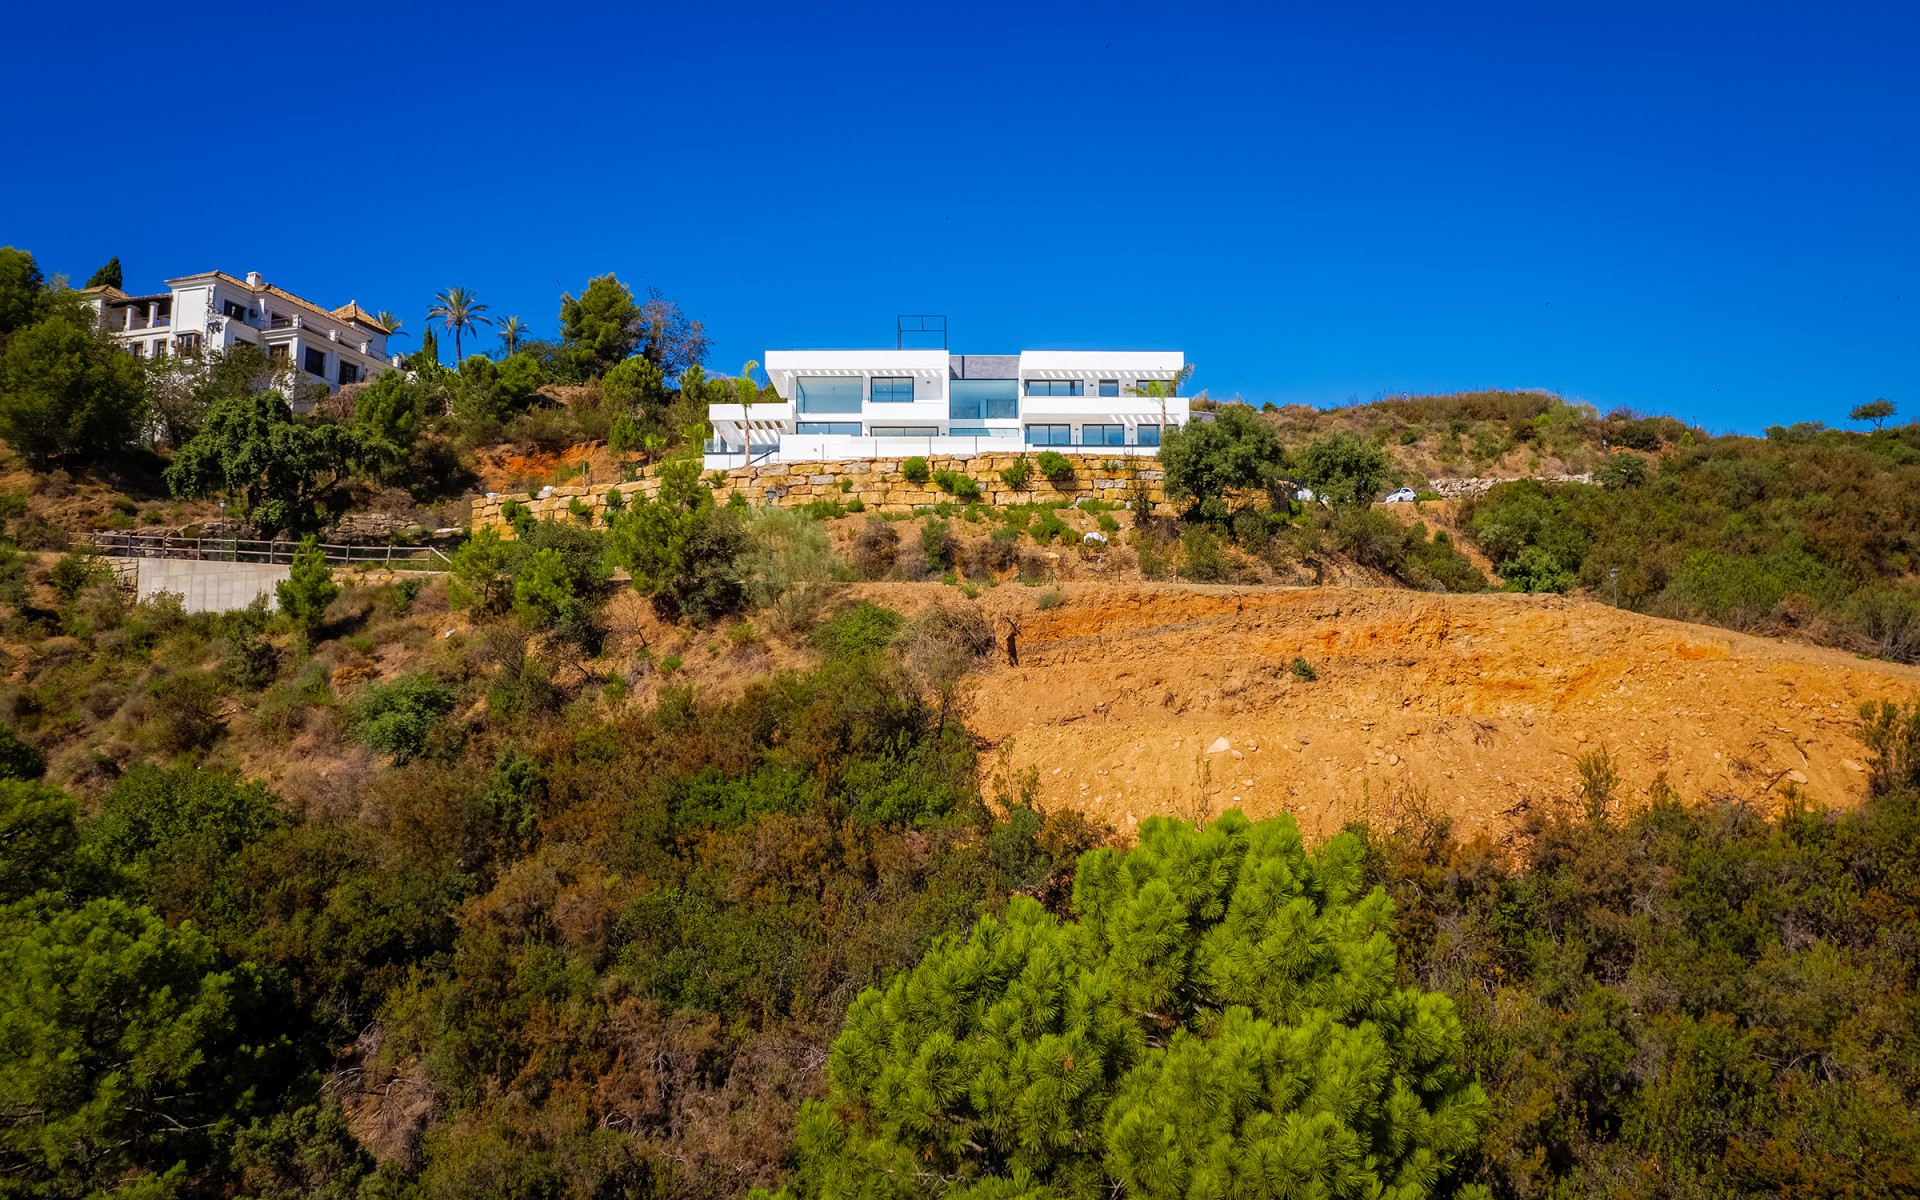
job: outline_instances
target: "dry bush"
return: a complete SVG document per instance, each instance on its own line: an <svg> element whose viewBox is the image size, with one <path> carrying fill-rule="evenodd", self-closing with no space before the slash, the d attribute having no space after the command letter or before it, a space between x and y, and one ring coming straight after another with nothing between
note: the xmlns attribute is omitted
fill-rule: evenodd
<svg viewBox="0 0 1920 1200"><path fill-rule="evenodd" d="M922 610L912 618L897 640L905 664L938 700L943 726L957 699L960 684L966 674L994 649L995 642L991 622L980 608L964 604L937 604Z"/></svg>
<svg viewBox="0 0 1920 1200"><path fill-rule="evenodd" d="M900 540L896 524L871 516L853 542L853 563L865 579L877 580L885 577L893 567L898 556Z"/></svg>

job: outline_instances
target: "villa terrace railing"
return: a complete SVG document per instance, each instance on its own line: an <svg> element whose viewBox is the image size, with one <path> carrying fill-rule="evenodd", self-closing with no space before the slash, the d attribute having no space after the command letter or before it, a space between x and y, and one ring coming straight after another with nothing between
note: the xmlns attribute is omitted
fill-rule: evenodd
<svg viewBox="0 0 1920 1200"><path fill-rule="evenodd" d="M1016 437L854 437L846 435L784 435L776 445L754 441L750 455L742 445L715 438L708 441L704 465L713 470L764 462L793 462L907 458L915 456L940 457L986 454L1037 454L1046 450L1120 458L1157 455L1158 445L1120 445L1080 442L1045 445L1027 443Z"/></svg>
<svg viewBox="0 0 1920 1200"><path fill-rule="evenodd" d="M71 544L75 550L88 550L113 558L162 558L266 564L291 563L299 545L295 542L102 532L87 540L76 540ZM431 546L355 545L320 544L328 564L340 566L391 566L432 571L449 569L452 563L446 554Z"/></svg>

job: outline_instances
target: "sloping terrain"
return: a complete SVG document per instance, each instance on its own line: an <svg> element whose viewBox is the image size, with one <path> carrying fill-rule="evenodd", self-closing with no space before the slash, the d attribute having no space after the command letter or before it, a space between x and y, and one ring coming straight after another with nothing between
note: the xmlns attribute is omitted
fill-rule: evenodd
<svg viewBox="0 0 1920 1200"><path fill-rule="evenodd" d="M1864 797L1866 754L1854 731L1861 701L1909 697L1920 685L1920 669L1644 616L1557 596L1443 596L1382 589L1255 589L1069 584L1066 604L1040 613L1033 588L1000 587L980 596L1004 642L1008 618L1019 624L1020 666L1007 666L1003 649L973 693L969 723L993 748L994 772L1013 779L1036 770L1041 804L1075 806L1124 827L1151 813L1198 814L1237 805L1255 817L1293 811L1309 834L1330 834L1347 820L1414 805L1453 817L1462 833L1502 834L1526 806L1575 803L1577 758L1602 746L1616 755L1622 779L1616 802L1639 806L1660 773L1685 798L1732 797L1772 812L1795 786L1814 804L1848 808ZM926 585L870 585L860 591L904 611L932 598ZM1299 679L1288 668L1299 656L1318 677Z"/></svg>

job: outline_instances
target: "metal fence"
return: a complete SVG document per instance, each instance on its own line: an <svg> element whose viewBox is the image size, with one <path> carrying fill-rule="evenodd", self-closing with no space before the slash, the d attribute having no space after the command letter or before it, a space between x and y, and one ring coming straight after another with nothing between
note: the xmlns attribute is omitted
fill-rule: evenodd
<svg viewBox="0 0 1920 1200"><path fill-rule="evenodd" d="M206 561L271 564L291 563L300 545L296 542L103 532L87 540L73 542L73 548L118 558L162 558ZM328 564L337 566L380 565L440 571L452 566L447 555L433 546L319 545Z"/></svg>

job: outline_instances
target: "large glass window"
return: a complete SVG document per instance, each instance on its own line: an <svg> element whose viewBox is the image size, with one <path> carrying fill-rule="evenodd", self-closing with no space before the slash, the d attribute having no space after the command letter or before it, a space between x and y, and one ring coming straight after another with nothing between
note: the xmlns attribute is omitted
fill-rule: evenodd
<svg viewBox="0 0 1920 1200"><path fill-rule="evenodd" d="M1157 425L1140 425L1136 433L1136 444L1140 446L1161 446L1161 428Z"/></svg>
<svg viewBox="0 0 1920 1200"><path fill-rule="evenodd" d="M913 380L909 377L873 377L871 389L871 398L874 403L895 402L912 402L914 398L914 389Z"/></svg>
<svg viewBox="0 0 1920 1200"><path fill-rule="evenodd" d="M864 381L857 377L800 377L796 382L799 395L799 413L815 414L860 413L864 394Z"/></svg>
<svg viewBox="0 0 1920 1200"><path fill-rule="evenodd" d="M983 380L949 380L951 420L1018 419L1018 398L1017 381L1009 379L987 379Z"/></svg>
<svg viewBox="0 0 1920 1200"><path fill-rule="evenodd" d="M306 372L318 376L325 377L325 352L312 348L306 348L303 353L303 366Z"/></svg>
<svg viewBox="0 0 1920 1200"><path fill-rule="evenodd" d="M876 426L870 428L870 437L930 437L939 436L938 426Z"/></svg>
<svg viewBox="0 0 1920 1200"><path fill-rule="evenodd" d="M838 435L861 436L861 423L857 422L797 422L798 433L802 435Z"/></svg>
<svg viewBox="0 0 1920 1200"><path fill-rule="evenodd" d="M1117 424L1087 424L1082 426L1082 443L1087 446L1125 446L1124 426Z"/></svg>
<svg viewBox="0 0 1920 1200"><path fill-rule="evenodd" d="M1026 385L1026 393L1029 397L1036 396L1080 396L1084 394L1084 380L1027 380Z"/></svg>
<svg viewBox="0 0 1920 1200"><path fill-rule="evenodd" d="M359 382L360 373L358 366L350 363L343 362L339 363L338 384L345 385Z"/></svg>
<svg viewBox="0 0 1920 1200"><path fill-rule="evenodd" d="M1104 379L1099 381L1098 394L1102 397L1119 397L1119 381L1115 379L1109 380Z"/></svg>
<svg viewBox="0 0 1920 1200"><path fill-rule="evenodd" d="M1050 425L1038 425L1030 424L1025 427L1027 444L1039 446L1068 446L1072 445L1071 426L1066 424Z"/></svg>

